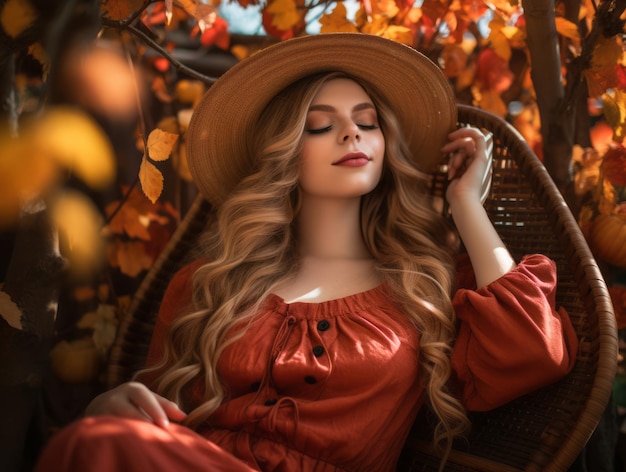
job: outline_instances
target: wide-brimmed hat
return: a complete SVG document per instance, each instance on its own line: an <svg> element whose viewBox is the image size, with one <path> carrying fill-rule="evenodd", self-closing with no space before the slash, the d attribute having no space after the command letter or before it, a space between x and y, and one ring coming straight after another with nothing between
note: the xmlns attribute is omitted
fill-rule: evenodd
<svg viewBox="0 0 626 472"><path fill-rule="evenodd" d="M289 85L301 78L326 71L343 72L372 87L385 99L397 117L418 169L427 173L435 170L442 158L440 151L448 133L455 128L457 117L455 97L449 84L439 67L424 55L403 44L377 36L358 33L330 33L305 36L283 41L268 47L239 62L222 75L207 92L194 110L187 133L187 158L192 177L200 192L214 205L220 205L240 181L256 167L245 150L245 133L258 123L258 117L272 98Z"/></svg>

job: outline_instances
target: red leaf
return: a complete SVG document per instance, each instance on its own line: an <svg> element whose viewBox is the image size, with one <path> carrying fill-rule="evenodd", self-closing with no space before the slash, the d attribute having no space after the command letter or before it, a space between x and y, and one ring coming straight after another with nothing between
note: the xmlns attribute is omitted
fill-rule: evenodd
<svg viewBox="0 0 626 472"><path fill-rule="evenodd" d="M602 169L604 177L613 185L618 186L626 186L626 148L622 146L618 146L607 151L603 158Z"/></svg>

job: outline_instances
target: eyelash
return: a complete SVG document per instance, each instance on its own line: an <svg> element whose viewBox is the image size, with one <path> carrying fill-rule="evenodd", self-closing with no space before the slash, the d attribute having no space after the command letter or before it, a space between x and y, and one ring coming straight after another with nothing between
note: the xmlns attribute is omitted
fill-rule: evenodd
<svg viewBox="0 0 626 472"><path fill-rule="evenodd" d="M306 132L310 134L321 134L329 131L332 129L332 125L326 127L317 129L307 129ZM379 128L379 126L377 125L357 125L359 128L367 131L371 130L375 130Z"/></svg>

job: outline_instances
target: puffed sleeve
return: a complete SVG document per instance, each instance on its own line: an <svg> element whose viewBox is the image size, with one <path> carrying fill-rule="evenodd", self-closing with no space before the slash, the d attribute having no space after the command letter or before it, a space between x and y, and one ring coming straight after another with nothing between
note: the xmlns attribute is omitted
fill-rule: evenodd
<svg viewBox="0 0 626 472"><path fill-rule="evenodd" d="M468 410L479 411L489 410L506 403L517 397L552 383L566 375L574 365L578 346L577 337L566 310L555 307L556 277L556 267L553 261L542 255L531 255L523 258L516 268L490 284L475 290L459 288L452 301L460 323L458 335L452 356L452 366L460 385L463 402ZM461 279L467 281L467 274L461 274Z"/></svg>
<svg viewBox="0 0 626 472"><path fill-rule="evenodd" d="M164 347L167 333L173 321L184 312L188 311L192 303L192 276L201 264L198 260L185 266L175 273L168 285L164 293L160 306L150 344L145 367L149 368L157 364L161 359L164 353ZM149 386L152 385L158 376L160 371L150 371L141 374L137 379Z"/></svg>

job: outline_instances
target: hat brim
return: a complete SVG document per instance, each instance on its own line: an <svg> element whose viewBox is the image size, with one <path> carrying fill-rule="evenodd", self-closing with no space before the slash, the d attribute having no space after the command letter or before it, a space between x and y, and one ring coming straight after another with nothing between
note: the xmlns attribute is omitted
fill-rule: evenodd
<svg viewBox="0 0 626 472"><path fill-rule="evenodd" d="M425 172L435 171L442 158L440 151L448 133L456 127L457 113L454 93L439 67L424 55L403 44L377 36L358 33L329 33L294 38L270 46L234 65L209 89L195 109L187 133L187 155L190 172L199 190L212 204L221 204L237 184L249 173L254 163L248 162L242 137L255 123L262 111L273 97L293 82L310 75L326 71L339 71L354 77L377 90L396 114L417 168Z"/></svg>

